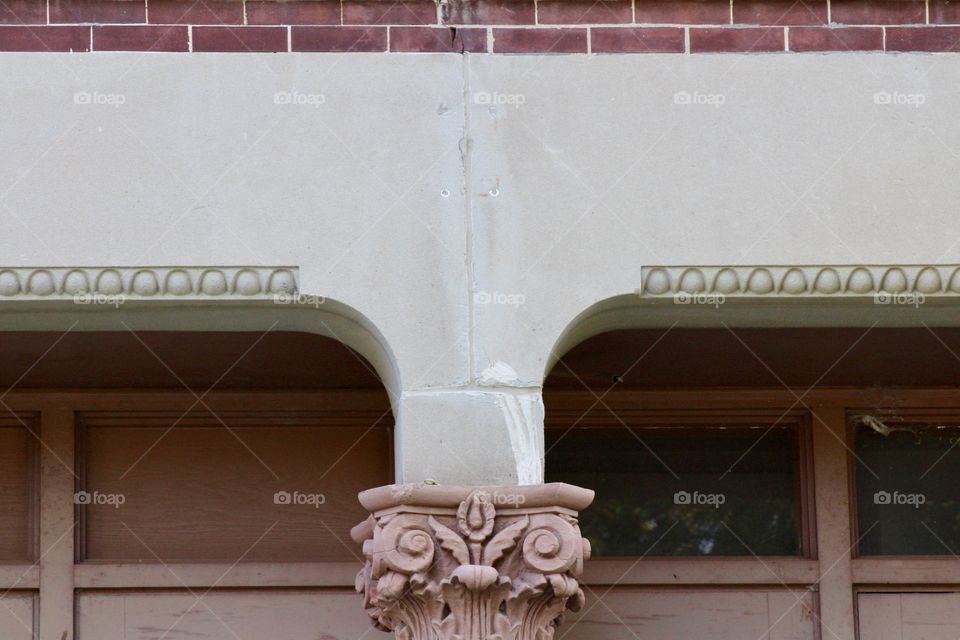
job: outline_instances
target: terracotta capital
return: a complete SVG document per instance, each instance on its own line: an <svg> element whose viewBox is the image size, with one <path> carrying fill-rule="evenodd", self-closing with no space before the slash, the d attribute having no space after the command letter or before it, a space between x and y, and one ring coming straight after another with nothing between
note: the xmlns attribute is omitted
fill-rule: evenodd
<svg viewBox="0 0 960 640"><path fill-rule="evenodd" d="M357 590L363 594L365 608L377 628L394 632L399 640L552 640L566 609L577 610L585 599L579 583L584 561L590 554L589 542L581 536L576 516L593 501L593 491L560 483L542 485L513 487L453 487L429 485L390 485L362 492L359 499L372 516L352 530L353 539L362 545L366 564L357 577Z"/></svg>

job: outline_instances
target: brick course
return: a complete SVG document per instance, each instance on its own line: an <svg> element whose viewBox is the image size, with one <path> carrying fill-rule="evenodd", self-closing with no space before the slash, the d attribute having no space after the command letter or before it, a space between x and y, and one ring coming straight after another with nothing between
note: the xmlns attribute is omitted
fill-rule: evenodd
<svg viewBox="0 0 960 640"><path fill-rule="evenodd" d="M284 52L521 53L643 53L676 54L733 52L752 53L833 51L960 52L960 0L438 0L151 0L7 0L0 4L0 51L124 51Z"/></svg>
<svg viewBox="0 0 960 640"><path fill-rule="evenodd" d="M784 29L779 27L759 27L725 28L710 27L690 29L690 52L782 52L785 48L785 38Z"/></svg>
<svg viewBox="0 0 960 640"><path fill-rule="evenodd" d="M196 0L152 0L149 4L149 11L148 22L156 24L188 24L237 25L243 24L244 18L244 10L243 3L232 0L204 0L200 2Z"/></svg>
<svg viewBox="0 0 960 640"><path fill-rule="evenodd" d="M90 26L1 26L0 31L0 51L45 52L75 52L88 51L90 47Z"/></svg>
<svg viewBox="0 0 960 640"><path fill-rule="evenodd" d="M385 52L387 48L387 27L382 27L292 27L291 43L292 51L315 52Z"/></svg>
<svg viewBox="0 0 960 640"><path fill-rule="evenodd" d="M493 33L494 43L492 52L501 53L587 53L587 30L575 28L494 28Z"/></svg>
<svg viewBox="0 0 960 640"><path fill-rule="evenodd" d="M288 50L288 36L287 29L283 27L253 27L199 26L193 28L193 50L205 52L275 52Z"/></svg>
<svg viewBox="0 0 960 640"><path fill-rule="evenodd" d="M803 52L820 51L883 51L883 32L881 28L871 27L829 28L823 27L796 27L789 30L789 47L791 51Z"/></svg>
<svg viewBox="0 0 960 640"><path fill-rule="evenodd" d="M188 51L189 43L188 27L175 25L153 26L148 27L120 25L99 25L93 27L93 50L108 51L147 51L184 52Z"/></svg>

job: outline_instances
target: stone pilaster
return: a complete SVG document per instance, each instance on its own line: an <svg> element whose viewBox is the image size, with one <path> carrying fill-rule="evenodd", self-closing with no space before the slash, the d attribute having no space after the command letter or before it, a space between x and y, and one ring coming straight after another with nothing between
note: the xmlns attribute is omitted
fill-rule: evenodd
<svg viewBox="0 0 960 640"><path fill-rule="evenodd" d="M490 487L453 487L429 485L389 485L360 493L360 501L373 515L351 532L354 539L362 544L366 564L357 577L357 590L363 594L365 608L377 628L394 632L399 640L551 640L567 609L577 610L585 599L579 583L584 561L591 555L588 541L580 536L577 513L591 503L594 492L562 483L531 486Z"/></svg>

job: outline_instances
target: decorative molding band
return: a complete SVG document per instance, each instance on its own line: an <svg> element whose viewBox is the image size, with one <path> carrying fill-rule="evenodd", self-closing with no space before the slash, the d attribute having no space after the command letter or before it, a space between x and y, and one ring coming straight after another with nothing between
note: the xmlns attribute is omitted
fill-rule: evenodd
<svg viewBox="0 0 960 640"><path fill-rule="evenodd" d="M280 295L295 294L298 290L298 270L293 267L76 267L0 268L0 299L49 300L72 300L78 303L130 299L165 299L270 298Z"/></svg>
<svg viewBox="0 0 960 640"><path fill-rule="evenodd" d="M566 610L578 610L585 599L579 583L584 561L590 554L590 544L581 537L576 515L593 500L593 491L559 483L542 485L501 487L452 487L425 485L393 485L361 492L360 501L372 516L352 530L352 538L363 545L365 565L357 577L357 590L363 594L365 609L377 628L395 632L397 638L408 640L545 640L553 638Z"/></svg>
<svg viewBox="0 0 960 640"><path fill-rule="evenodd" d="M897 266L836 265L832 266L683 266L645 267L642 271L643 286L641 296L654 298L693 294L713 294L732 297L853 297L886 294L960 295L960 265L903 265Z"/></svg>

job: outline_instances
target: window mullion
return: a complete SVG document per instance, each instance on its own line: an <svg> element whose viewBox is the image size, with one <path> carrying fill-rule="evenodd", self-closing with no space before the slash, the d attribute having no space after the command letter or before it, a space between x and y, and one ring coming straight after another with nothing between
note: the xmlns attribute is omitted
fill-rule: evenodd
<svg viewBox="0 0 960 640"><path fill-rule="evenodd" d="M822 637L838 640L855 640L851 555L853 546L850 510L850 484L847 447L850 446L845 411L841 405L811 406L813 426L813 452L814 458L817 532L817 555L820 565L819 597Z"/></svg>
<svg viewBox="0 0 960 640"><path fill-rule="evenodd" d="M74 504L75 481L74 448L74 417L72 409L50 408L41 412L40 436L42 441L41 450L39 564L40 571L39 636L42 640L71 640L74 636L74 561L75 557Z"/></svg>

